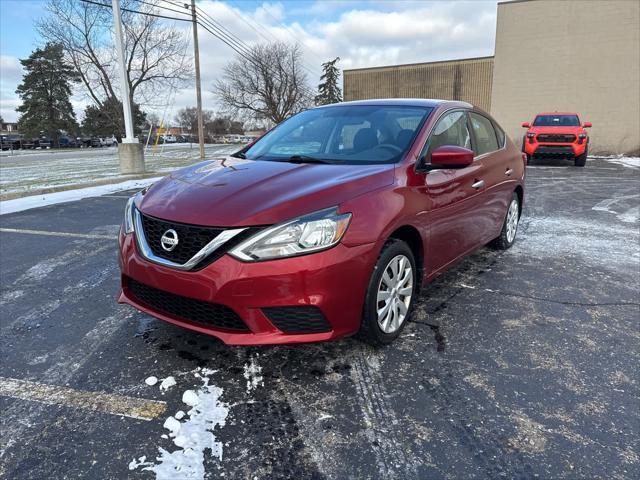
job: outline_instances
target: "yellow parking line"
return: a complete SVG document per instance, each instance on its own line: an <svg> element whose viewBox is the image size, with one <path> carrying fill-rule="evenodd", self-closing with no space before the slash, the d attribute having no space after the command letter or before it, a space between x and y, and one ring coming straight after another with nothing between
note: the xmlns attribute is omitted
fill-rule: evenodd
<svg viewBox="0 0 640 480"><path fill-rule="evenodd" d="M16 379L0 377L0 395L19 399L74 408L78 408L127 417L148 421L158 417L164 413L166 409L165 402L98 392L75 390L70 388L50 385Z"/></svg>
<svg viewBox="0 0 640 480"><path fill-rule="evenodd" d="M53 236L68 237L85 238L90 239L106 239L113 240L118 239L116 235L83 234L79 233L47 231L24 229L0 228L0 232L13 233L17 233L37 235Z"/></svg>

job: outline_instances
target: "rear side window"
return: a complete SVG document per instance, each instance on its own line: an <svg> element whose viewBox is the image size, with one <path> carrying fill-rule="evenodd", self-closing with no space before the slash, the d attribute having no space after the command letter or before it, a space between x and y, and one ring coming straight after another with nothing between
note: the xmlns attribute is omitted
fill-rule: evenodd
<svg viewBox="0 0 640 480"><path fill-rule="evenodd" d="M498 147L500 148L504 147L506 138L506 136L504 132L498 125L494 123L494 126L496 134L498 141Z"/></svg>
<svg viewBox="0 0 640 480"><path fill-rule="evenodd" d="M491 121L485 117L475 113L470 113L471 124L476 142L476 155L481 155L498 150L498 143L495 130L494 129Z"/></svg>

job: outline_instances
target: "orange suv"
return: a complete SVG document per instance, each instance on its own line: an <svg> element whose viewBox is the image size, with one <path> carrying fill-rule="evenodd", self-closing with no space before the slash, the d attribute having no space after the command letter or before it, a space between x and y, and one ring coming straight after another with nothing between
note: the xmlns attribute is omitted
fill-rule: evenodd
<svg viewBox="0 0 640 480"><path fill-rule="evenodd" d="M528 165L535 158L551 157L556 158L574 159L575 165L581 167L585 166L588 153L589 136L586 129L593 125L589 122L581 123L576 113L564 113L555 112L551 113L541 113L536 116L532 124L525 122L521 126L528 129L523 139L522 150L526 155Z"/></svg>

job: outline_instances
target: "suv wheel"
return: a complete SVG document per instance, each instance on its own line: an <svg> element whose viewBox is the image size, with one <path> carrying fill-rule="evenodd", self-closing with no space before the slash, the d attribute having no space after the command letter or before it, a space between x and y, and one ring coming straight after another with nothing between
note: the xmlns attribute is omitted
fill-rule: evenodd
<svg viewBox="0 0 640 480"><path fill-rule="evenodd" d="M411 314L415 298L417 294L417 270L413 253L406 243L397 239L390 239L385 244L374 268L369 284L366 296L362 322L359 335L363 340L375 346L382 346L390 343L398 337L405 326Z"/></svg>
<svg viewBox="0 0 640 480"><path fill-rule="evenodd" d="M575 157L574 165L578 167L583 167L586 165L586 161L588 154L588 147L586 147L584 152L581 156Z"/></svg>
<svg viewBox="0 0 640 480"><path fill-rule="evenodd" d="M503 225L500 235L490 243L491 247L501 250L506 250L512 246L515 241L519 219L519 196L513 191L512 197Z"/></svg>

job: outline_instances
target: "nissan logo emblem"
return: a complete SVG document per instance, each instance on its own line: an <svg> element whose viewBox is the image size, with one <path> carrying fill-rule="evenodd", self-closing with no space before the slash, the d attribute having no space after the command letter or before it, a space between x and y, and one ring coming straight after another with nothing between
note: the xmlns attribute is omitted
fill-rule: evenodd
<svg viewBox="0 0 640 480"><path fill-rule="evenodd" d="M176 231L172 229L168 229L161 237L160 242L162 247L165 251L169 252L175 249L179 242L178 235Z"/></svg>

